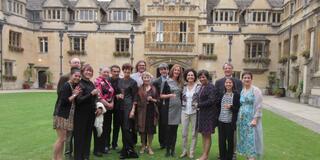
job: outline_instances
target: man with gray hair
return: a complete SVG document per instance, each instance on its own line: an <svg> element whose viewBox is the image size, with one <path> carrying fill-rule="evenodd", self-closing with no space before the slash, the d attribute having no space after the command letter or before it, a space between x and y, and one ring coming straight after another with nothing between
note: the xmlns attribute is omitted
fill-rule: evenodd
<svg viewBox="0 0 320 160"><path fill-rule="evenodd" d="M163 100L164 99L160 99L158 102L159 120L158 126L159 126L158 130L159 134L158 133L160 148L162 149L166 148L166 140L168 121L168 113L169 99ZM161 76L153 81L153 85L155 86L158 93L159 96L162 92L164 85L168 78L169 68L168 64L164 63L161 63L158 68L161 75Z"/></svg>
<svg viewBox="0 0 320 160"><path fill-rule="evenodd" d="M71 159L72 157L73 147L73 143L72 141L73 137L73 133L72 131L68 131L65 143L65 155L66 159ZM57 94L59 94L61 87L69 80L70 74L71 73L67 73L67 74L61 76L58 82L57 87ZM81 65L80 60L79 58L72 58L69 62L69 64L72 71L73 68L77 68L80 69ZM55 111L57 110L57 104L59 100L57 100L55 107ZM55 114L57 113L53 113Z"/></svg>

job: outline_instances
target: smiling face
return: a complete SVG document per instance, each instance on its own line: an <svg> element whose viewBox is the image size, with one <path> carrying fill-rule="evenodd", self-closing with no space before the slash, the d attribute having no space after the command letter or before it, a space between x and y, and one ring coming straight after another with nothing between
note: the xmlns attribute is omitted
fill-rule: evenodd
<svg viewBox="0 0 320 160"><path fill-rule="evenodd" d="M179 67L175 67L173 70L173 78L178 79L181 73L181 68Z"/></svg>
<svg viewBox="0 0 320 160"><path fill-rule="evenodd" d="M138 72L142 73L146 71L146 66L144 62L140 62L137 66L137 68Z"/></svg>
<svg viewBox="0 0 320 160"><path fill-rule="evenodd" d="M111 70L112 77L115 78L119 78L120 70L120 68L115 67L114 66Z"/></svg>
<svg viewBox="0 0 320 160"><path fill-rule="evenodd" d="M224 71L225 77L229 77L232 76L233 68L231 65L225 64L223 69Z"/></svg>
<svg viewBox="0 0 320 160"><path fill-rule="evenodd" d="M93 72L92 68L88 67L86 67L83 72L83 75L85 79L91 79L93 76Z"/></svg>
<svg viewBox="0 0 320 160"><path fill-rule="evenodd" d="M169 71L167 68L160 68L159 71L161 75L161 76L166 77L168 75Z"/></svg>
<svg viewBox="0 0 320 160"><path fill-rule="evenodd" d="M129 78L131 74L131 69L125 69L123 70L124 76L125 78Z"/></svg>
<svg viewBox="0 0 320 160"><path fill-rule="evenodd" d="M142 76L143 84L148 85L149 85L151 80L151 76L147 75L144 75Z"/></svg>
<svg viewBox="0 0 320 160"><path fill-rule="evenodd" d="M226 79L225 83L225 87L227 91L232 91L233 85L233 81L230 79Z"/></svg>
<svg viewBox="0 0 320 160"><path fill-rule="evenodd" d="M74 83L79 83L81 76L81 75L80 71L73 73L71 76L70 80Z"/></svg>
<svg viewBox="0 0 320 160"><path fill-rule="evenodd" d="M202 85L207 85L208 84L208 80L206 76L203 74L199 76L199 80Z"/></svg>
<svg viewBox="0 0 320 160"><path fill-rule="evenodd" d="M187 77L186 78L188 82L195 82L195 76L193 72L191 71L187 73Z"/></svg>
<svg viewBox="0 0 320 160"><path fill-rule="evenodd" d="M104 67L101 71L100 74L102 77L107 78L109 77L110 71L108 67Z"/></svg>
<svg viewBox="0 0 320 160"><path fill-rule="evenodd" d="M249 74L244 74L242 77L242 81L244 85L245 86L250 87L252 83L252 76Z"/></svg>

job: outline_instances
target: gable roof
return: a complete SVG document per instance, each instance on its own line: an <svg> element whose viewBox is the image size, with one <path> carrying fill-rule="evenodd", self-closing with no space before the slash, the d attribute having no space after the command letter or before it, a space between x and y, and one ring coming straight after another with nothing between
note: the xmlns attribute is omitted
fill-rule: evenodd
<svg viewBox="0 0 320 160"><path fill-rule="evenodd" d="M238 7L234 0L222 0L216 5L215 9L216 8L231 9L237 9Z"/></svg>
<svg viewBox="0 0 320 160"><path fill-rule="evenodd" d="M237 5L240 9L244 9L250 6L253 1L254 0L235 0L235 1Z"/></svg>
<svg viewBox="0 0 320 160"><path fill-rule="evenodd" d="M113 8L111 9L116 8L131 8L131 4L126 0L111 0L109 4L108 8Z"/></svg>
<svg viewBox="0 0 320 160"><path fill-rule="evenodd" d="M27 0L26 9L31 10L42 10L42 5L45 0Z"/></svg>
<svg viewBox="0 0 320 160"><path fill-rule="evenodd" d="M43 7L64 7L64 4L60 1L62 0L45 0L43 4Z"/></svg>
<svg viewBox="0 0 320 160"><path fill-rule="evenodd" d="M269 3L272 8L281 8L283 6L284 2L284 0L268 0Z"/></svg>
<svg viewBox="0 0 320 160"><path fill-rule="evenodd" d="M268 1L269 0L253 0L253 1L248 8L253 9L270 9L272 8Z"/></svg>
<svg viewBox="0 0 320 160"><path fill-rule="evenodd" d="M75 6L77 8L98 8L98 5L96 0L78 0Z"/></svg>

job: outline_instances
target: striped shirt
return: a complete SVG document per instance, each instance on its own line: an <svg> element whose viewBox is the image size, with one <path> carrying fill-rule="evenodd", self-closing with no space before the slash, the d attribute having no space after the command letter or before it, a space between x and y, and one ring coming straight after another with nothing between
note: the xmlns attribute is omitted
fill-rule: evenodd
<svg viewBox="0 0 320 160"><path fill-rule="evenodd" d="M219 121L226 123L231 123L232 119L232 113L231 109L227 109L223 106L226 104L228 104L232 105L233 103L233 93L231 94L225 93L222 99L221 104L221 111L219 117Z"/></svg>

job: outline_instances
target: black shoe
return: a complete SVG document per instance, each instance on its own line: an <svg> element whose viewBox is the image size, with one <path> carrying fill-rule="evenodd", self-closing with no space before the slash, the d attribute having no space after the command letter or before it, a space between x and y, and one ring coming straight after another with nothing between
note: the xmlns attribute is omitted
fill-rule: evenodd
<svg viewBox="0 0 320 160"><path fill-rule="evenodd" d="M129 157L126 155L121 154L119 158L121 159L125 159Z"/></svg>
<svg viewBox="0 0 320 160"><path fill-rule="evenodd" d="M94 152L93 154L97 157L102 157L104 155L100 152Z"/></svg>
<svg viewBox="0 0 320 160"><path fill-rule="evenodd" d="M128 158L139 158L138 154L134 151L129 151L128 156Z"/></svg>
<svg viewBox="0 0 320 160"><path fill-rule="evenodd" d="M170 157L171 154L169 149L167 149L166 152L165 157Z"/></svg>
<svg viewBox="0 0 320 160"><path fill-rule="evenodd" d="M167 146L161 145L160 146L160 150L167 148L165 147Z"/></svg>
<svg viewBox="0 0 320 160"><path fill-rule="evenodd" d="M173 150L172 149L170 155L173 157L175 157L175 151Z"/></svg>

